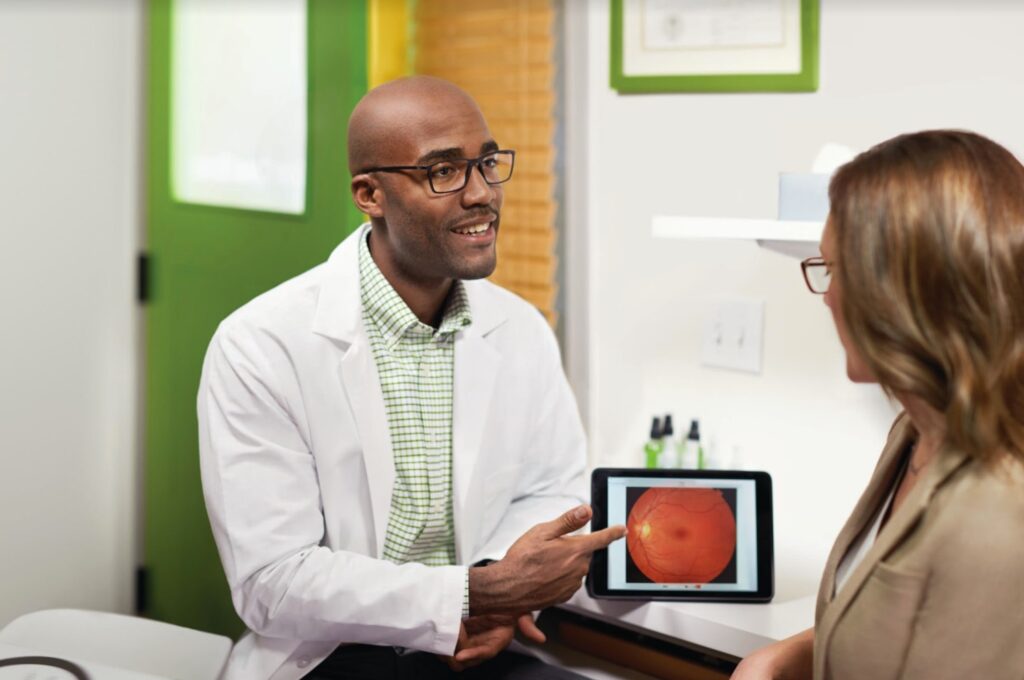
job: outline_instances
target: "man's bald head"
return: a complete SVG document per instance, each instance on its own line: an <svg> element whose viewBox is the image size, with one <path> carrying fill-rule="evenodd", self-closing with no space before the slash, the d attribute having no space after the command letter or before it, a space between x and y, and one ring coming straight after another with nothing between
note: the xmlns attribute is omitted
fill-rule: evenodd
<svg viewBox="0 0 1024 680"><path fill-rule="evenodd" d="M476 103L468 93L452 83L438 78L426 76L414 76L391 81L375 88L365 95L355 107L349 120L348 133L348 162L350 173L355 175L362 169L378 165L411 163L414 159L400 157L408 154L408 149L423 138L444 131L436 129L445 117L442 113L456 112L466 116L478 116L482 122L483 117Z"/></svg>

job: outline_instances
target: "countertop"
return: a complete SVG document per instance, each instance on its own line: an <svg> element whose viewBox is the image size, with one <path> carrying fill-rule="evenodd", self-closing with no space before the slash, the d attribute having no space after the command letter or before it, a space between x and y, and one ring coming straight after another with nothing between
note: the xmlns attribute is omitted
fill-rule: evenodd
<svg viewBox="0 0 1024 680"><path fill-rule="evenodd" d="M695 645L730 657L741 658L759 648L797 633L812 626L819 578L826 556L817 551L810 553L790 549L777 553L775 595L771 603L756 604L602 600L591 598L582 587L572 599L560 607L578 614L671 641Z"/></svg>

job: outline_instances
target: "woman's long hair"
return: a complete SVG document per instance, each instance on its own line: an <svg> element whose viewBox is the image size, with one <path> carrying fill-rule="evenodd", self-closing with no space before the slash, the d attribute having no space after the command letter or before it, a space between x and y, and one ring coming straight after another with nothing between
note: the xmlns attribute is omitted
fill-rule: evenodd
<svg viewBox="0 0 1024 680"><path fill-rule="evenodd" d="M965 131L941 130L902 135L875 146L838 170L830 183L831 219L839 255L835 272L844 292L840 303L851 338L887 393L915 395L945 416L947 441L977 459L987 462L1005 453L1024 461L1024 167L1010 152L987 138Z"/></svg>

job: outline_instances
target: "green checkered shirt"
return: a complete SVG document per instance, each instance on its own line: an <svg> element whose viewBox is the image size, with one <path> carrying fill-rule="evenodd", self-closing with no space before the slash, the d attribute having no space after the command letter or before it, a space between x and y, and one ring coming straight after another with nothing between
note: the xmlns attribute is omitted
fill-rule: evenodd
<svg viewBox="0 0 1024 680"><path fill-rule="evenodd" d="M383 558L395 563L416 562L432 566L455 564L454 519L452 497L452 446L454 351L455 332L471 324L471 314L463 284L457 280L451 289L440 326L436 329L421 322L388 282L372 259L368 245L369 229L359 245L360 289L363 316L379 375L390 433L396 474L383 551ZM468 616L468 570L462 616Z"/></svg>

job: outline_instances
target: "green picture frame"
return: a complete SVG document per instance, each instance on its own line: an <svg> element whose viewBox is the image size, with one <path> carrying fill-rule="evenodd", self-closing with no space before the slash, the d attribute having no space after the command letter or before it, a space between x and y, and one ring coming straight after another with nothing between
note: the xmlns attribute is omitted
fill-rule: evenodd
<svg viewBox="0 0 1024 680"><path fill-rule="evenodd" d="M653 74L626 74L623 69L624 55L625 0L611 0L610 73L610 86L622 94L681 92L699 93L756 92L812 92L818 90L819 74L819 0L799 0L800 14L800 57L801 67L799 72L765 73L679 74L675 75Z"/></svg>

